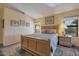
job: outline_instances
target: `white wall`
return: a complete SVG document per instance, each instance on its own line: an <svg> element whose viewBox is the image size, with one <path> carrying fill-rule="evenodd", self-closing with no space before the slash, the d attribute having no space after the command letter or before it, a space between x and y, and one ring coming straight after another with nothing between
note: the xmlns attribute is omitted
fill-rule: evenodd
<svg viewBox="0 0 79 59"><path fill-rule="evenodd" d="M4 39L3 43L4 41L4 46L5 46L18 42L20 42L20 38L22 34L23 35L32 34L33 32L33 25L32 18L26 15L21 14L13 10L6 8L5 9L4 15L5 23L4 27L5 25L4 30ZM30 26L29 27L25 26L11 26L10 24L10 20L19 20L17 21L21 20L25 20L25 21L30 23Z"/></svg>

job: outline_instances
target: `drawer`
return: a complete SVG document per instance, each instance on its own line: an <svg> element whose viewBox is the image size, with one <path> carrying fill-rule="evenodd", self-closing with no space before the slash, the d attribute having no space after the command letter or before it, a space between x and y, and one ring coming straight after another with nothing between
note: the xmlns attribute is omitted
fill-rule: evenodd
<svg viewBox="0 0 79 59"><path fill-rule="evenodd" d="M71 38L69 37L59 37L59 45L67 46L71 46L72 45L71 40Z"/></svg>
<svg viewBox="0 0 79 59"><path fill-rule="evenodd" d="M66 42L70 42L72 40L68 39L59 39L59 43L61 41Z"/></svg>
<svg viewBox="0 0 79 59"><path fill-rule="evenodd" d="M70 46L73 45L69 42L60 42L60 45L66 46Z"/></svg>
<svg viewBox="0 0 79 59"><path fill-rule="evenodd" d="M71 41L71 38L59 38L59 41Z"/></svg>

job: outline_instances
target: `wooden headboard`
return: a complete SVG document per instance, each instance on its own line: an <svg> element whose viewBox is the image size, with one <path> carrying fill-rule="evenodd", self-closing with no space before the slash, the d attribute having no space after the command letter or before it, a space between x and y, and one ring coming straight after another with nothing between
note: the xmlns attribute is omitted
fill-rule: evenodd
<svg viewBox="0 0 79 59"><path fill-rule="evenodd" d="M44 33L50 34L55 33L56 33L57 26L41 26L41 32Z"/></svg>

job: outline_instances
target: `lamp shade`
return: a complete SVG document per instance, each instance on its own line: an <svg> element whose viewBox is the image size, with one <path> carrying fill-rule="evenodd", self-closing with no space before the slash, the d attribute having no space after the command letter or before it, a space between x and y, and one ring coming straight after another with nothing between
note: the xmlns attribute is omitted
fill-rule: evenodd
<svg viewBox="0 0 79 59"><path fill-rule="evenodd" d="M61 25L60 23L60 28L67 29L67 27L63 22Z"/></svg>

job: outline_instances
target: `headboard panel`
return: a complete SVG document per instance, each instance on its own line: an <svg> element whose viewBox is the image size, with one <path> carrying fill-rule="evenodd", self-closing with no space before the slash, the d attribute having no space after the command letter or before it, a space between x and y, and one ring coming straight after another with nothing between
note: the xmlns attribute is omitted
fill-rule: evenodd
<svg viewBox="0 0 79 59"><path fill-rule="evenodd" d="M41 26L41 32L47 34L51 34L56 33L57 26Z"/></svg>

